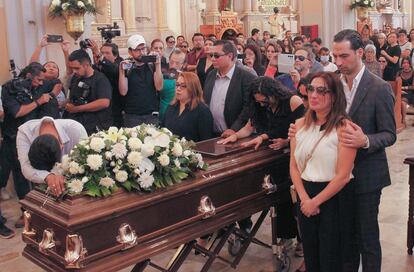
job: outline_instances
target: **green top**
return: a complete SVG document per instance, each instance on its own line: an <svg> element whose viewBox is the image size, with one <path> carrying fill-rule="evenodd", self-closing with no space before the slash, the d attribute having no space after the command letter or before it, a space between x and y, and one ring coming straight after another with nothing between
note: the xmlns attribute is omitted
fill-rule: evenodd
<svg viewBox="0 0 414 272"><path fill-rule="evenodd" d="M161 120L163 120L165 112L168 106L174 97L175 95L175 86L176 80L174 79L164 79L164 83L163 88L160 93L160 99L159 118Z"/></svg>

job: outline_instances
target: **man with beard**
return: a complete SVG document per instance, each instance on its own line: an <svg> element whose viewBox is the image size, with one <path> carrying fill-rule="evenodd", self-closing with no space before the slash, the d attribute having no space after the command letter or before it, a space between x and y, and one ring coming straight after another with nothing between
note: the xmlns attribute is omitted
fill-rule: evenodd
<svg viewBox="0 0 414 272"><path fill-rule="evenodd" d="M200 58L205 57L204 50L204 42L205 38L203 34L199 33L195 33L192 38L193 48L187 55L187 71L195 71L197 66L197 63Z"/></svg>
<svg viewBox="0 0 414 272"><path fill-rule="evenodd" d="M71 53L69 57L69 65L74 74L71 80L70 87L70 93L69 97L70 101L66 105L67 117L77 121L83 125L89 135L100 130L108 129L112 124L112 114L110 106L112 97L112 89L109 81L104 74L93 69L91 64L91 60L87 52L86 53L82 48Z"/></svg>
<svg viewBox="0 0 414 272"><path fill-rule="evenodd" d="M157 124L158 120L159 102L158 93L163 87L163 76L161 70L161 59L157 53L155 62L145 62L146 50L146 42L142 35L134 34L127 40L128 52L132 59L121 62L119 69L119 90L121 95L125 97L124 114L124 127L133 127L143 123L150 124Z"/></svg>

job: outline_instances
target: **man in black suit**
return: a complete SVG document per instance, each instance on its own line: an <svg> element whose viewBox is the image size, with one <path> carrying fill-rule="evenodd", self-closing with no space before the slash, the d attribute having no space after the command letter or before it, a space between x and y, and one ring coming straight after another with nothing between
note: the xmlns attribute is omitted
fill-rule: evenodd
<svg viewBox="0 0 414 272"><path fill-rule="evenodd" d="M353 182L355 187L353 216L355 216L355 231L354 238L358 249L352 257L352 265L346 268L347 271L358 271L361 255L362 259L363 272L381 272L381 247L379 237L378 212L382 188L391 184L385 148L392 145L396 140L396 127L394 115L394 103L395 99L390 85L370 72L362 63L363 49L363 44L361 36L357 31L346 29L335 35L332 52L341 75L347 102L347 112L354 123L353 128L346 131L340 135L340 140L345 146L358 148L358 151L353 172L354 178Z"/></svg>
<svg viewBox="0 0 414 272"><path fill-rule="evenodd" d="M250 95L248 91L248 87L255 77L248 70L238 66L235 63L237 59L237 51L235 47L230 41L220 40L215 42L210 54L214 68L208 75L205 82L204 91L204 99L209 106L214 118L214 130L216 134L223 137L227 137L233 134L244 126L248 118L248 107L250 99Z"/></svg>

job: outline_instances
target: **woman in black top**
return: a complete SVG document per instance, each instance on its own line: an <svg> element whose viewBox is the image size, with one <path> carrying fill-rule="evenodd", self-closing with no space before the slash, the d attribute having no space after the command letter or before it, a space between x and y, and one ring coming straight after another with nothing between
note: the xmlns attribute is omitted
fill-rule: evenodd
<svg viewBox="0 0 414 272"><path fill-rule="evenodd" d="M259 136L241 145L248 146L255 146L256 149L266 140L272 139L280 141L279 149L288 145L288 131L289 125L299 118L303 116L304 112L304 107L301 98L293 94L277 80L267 77L259 77L252 82L249 88L252 95L252 102L250 106L250 119L244 127L234 134L218 142L224 144L237 141L237 139L248 137L256 131Z"/></svg>
<svg viewBox="0 0 414 272"><path fill-rule="evenodd" d="M212 70L214 69L211 59L210 54L210 48L213 46L214 42L213 40L208 38L207 40L206 38L204 45L204 49L205 57L200 58L197 64L196 70L198 77L199 77L202 88L204 88L204 83L208 73Z"/></svg>
<svg viewBox="0 0 414 272"><path fill-rule="evenodd" d="M405 120L407 108L407 105L414 105L414 72L412 66L411 61L409 57L406 57L402 59L401 66L402 68L400 72L399 72L396 80L401 81L402 91L403 91L402 98L401 108L402 118L403 123L405 124Z"/></svg>
<svg viewBox="0 0 414 272"><path fill-rule="evenodd" d="M283 39L282 54L293 54L294 49L292 40L289 38L285 38Z"/></svg>
<svg viewBox="0 0 414 272"><path fill-rule="evenodd" d="M208 107L204 102L202 89L197 75L191 72L183 72L178 76L176 83L176 96L166 110L164 118L161 123L163 127L167 128L174 134L196 142L208 139L213 137L213 117Z"/></svg>
<svg viewBox="0 0 414 272"><path fill-rule="evenodd" d="M388 45L387 42L387 38L385 34L383 33L379 33L377 38L377 42L375 43L376 49L376 59L378 60L381 55L381 51L384 50L386 50Z"/></svg>
<svg viewBox="0 0 414 272"><path fill-rule="evenodd" d="M262 55L259 47L252 43L245 47L244 53L245 55L244 64L249 67L254 69L256 72L258 76L263 76L265 72L265 68L261 63L263 62L261 61Z"/></svg>
<svg viewBox="0 0 414 272"><path fill-rule="evenodd" d="M397 35L395 32L391 32L393 33L388 34L388 43L389 45L385 51L381 49L381 55L385 57L387 61L387 65L384 70L383 79L387 81L395 81L396 76L399 70L399 59L401 55L401 49L397 42Z"/></svg>

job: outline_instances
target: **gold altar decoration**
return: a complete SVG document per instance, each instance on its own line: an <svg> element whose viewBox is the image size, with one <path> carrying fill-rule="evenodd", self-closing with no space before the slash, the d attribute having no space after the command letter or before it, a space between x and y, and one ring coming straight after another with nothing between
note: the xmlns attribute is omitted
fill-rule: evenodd
<svg viewBox="0 0 414 272"><path fill-rule="evenodd" d="M356 7L357 17L358 19L363 20L367 18L368 18L368 8L362 7Z"/></svg>
<svg viewBox="0 0 414 272"><path fill-rule="evenodd" d="M65 22L66 26L66 30L67 32L75 41L76 42L79 37L84 33L84 27L85 23L84 18L84 13L78 14L72 14L64 13Z"/></svg>

